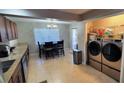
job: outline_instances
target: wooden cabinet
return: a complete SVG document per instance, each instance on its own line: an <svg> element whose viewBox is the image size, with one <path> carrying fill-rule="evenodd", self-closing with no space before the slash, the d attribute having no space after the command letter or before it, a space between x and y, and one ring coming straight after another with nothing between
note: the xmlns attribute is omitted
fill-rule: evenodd
<svg viewBox="0 0 124 93"><path fill-rule="evenodd" d="M15 22L8 20L10 19L4 18L5 20L5 28L7 29L5 29L7 33L7 37L9 41L10 40L17 39L18 37L18 33L17 35L18 31L17 33L17 27L16 23L13 23Z"/></svg>
<svg viewBox="0 0 124 93"><path fill-rule="evenodd" d="M13 83L12 77L9 81L9 83Z"/></svg>
<svg viewBox="0 0 124 93"><path fill-rule="evenodd" d="M8 41L7 34L5 26L5 18L2 16L0 16L0 42L4 42Z"/></svg>
<svg viewBox="0 0 124 93"><path fill-rule="evenodd" d="M11 27L12 34L13 38L14 39L18 38L17 31L17 27L16 23L15 23L11 21L10 23Z"/></svg>
<svg viewBox="0 0 124 93"><path fill-rule="evenodd" d="M18 38L18 34L17 27L16 23L13 22L15 34L15 38Z"/></svg>
<svg viewBox="0 0 124 93"><path fill-rule="evenodd" d="M18 38L18 34L17 27L16 23L15 23L4 17L0 15L0 42L5 42L10 40L17 39Z"/></svg>
<svg viewBox="0 0 124 93"><path fill-rule="evenodd" d="M11 30L13 39L15 39L16 38L15 33L14 24L11 20L10 22Z"/></svg>
<svg viewBox="0 0 124 93"><path fill-rule="evenodd" d="M23 83L24 82L23 79L22 67L20 63L16 68L16 69L11 78L9 81L9 83Z"/></svg>
<svg viewBox="0 0 124 93"><path fill-rule="evenodd" d="M6 28L8 40L12 40L13 38L11 27L10 23L11 21L7 19L5 19Z"/></svg>
<svg viewBox="0 0 124 93"><path fill-rule="evenodd" d="M12 77L13 84L14 83L21 83L22 81L20 77L20 71L21 73L20 65L21 67L20 63L19 65L16 69Z"/></svg>
<svg viewBox="0 0 124 93"><path fill-rule="evenodd" d="M28 47L25 53L21 59L20 63L19 64L16 68L15 71L11 77L11 80L10 78L9 83L25 83L27 78L28 71L28 67L29 55L29 49Z"/></svg>

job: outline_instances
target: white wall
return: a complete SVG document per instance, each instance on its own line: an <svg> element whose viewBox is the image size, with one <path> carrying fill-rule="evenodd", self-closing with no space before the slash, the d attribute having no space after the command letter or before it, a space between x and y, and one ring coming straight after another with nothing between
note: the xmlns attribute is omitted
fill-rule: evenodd
<svg viewBox="0 0 124 93"><path fill-rule="evenodd" d="M38 49L36 45L35 46L35 42L33 30L35 28L46 28L46 23L34 22L30 23L32 22L18 22L20 21L16 22L17 23L18 35L18 43L28 43L29 44L30 52L37 52ZM60 29L60 39L63 40L64 40L65 48L70 48L69 41L69 24L58 24L58 28Z"/></svg>
<svg viewBox="0 0 124 93"><path fill-rule="evenodd" d="M86 54L85 47L85 41L86 37L85 32L85 22L81 21L83 22L72 22L70 26L70 46L72 49L72 28L77 28L78 36L78 47L81 51L82 49L83 57L83 64L87 63L86 62L86 59L85 54L86 56L85 52Z"/></svg>
<svg viewBox="0 0 124 93"><path fill-rule="evenodd" d="M60 39L63 39L65 42L65 48L71 48L72 46L71 47L72 43L72 39L71 41L72 37L71 28L77 28L78 34L78 44L79 50L80 48L83 52L83 58L84 60L83 61L85 65L86 61L86 51L85 47L86 41L85 43L86 39L85 41L86 37L85 30L85 22L73 22L69 25L70 24L59 24L58 26L60 30ZM38 49L36 45L35 44L34 36L33 31L34 28L42 28L46 27L46 23L36 23L32 22L34 23L26 22L15 22L17 23L18 35L19 35L18 38L18 43L27 43L29 44L30 52L37 52L37 48Z"/></svg>

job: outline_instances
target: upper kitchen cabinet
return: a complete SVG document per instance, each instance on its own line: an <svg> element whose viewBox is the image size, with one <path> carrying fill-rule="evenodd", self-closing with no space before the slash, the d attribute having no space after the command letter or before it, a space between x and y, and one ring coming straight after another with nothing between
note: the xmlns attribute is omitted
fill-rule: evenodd
<svg viewBox="0 0 124 93"><path fill-rule="evenodd" d="M8 40L12 40L13 38L13 36L11 28L11 21L7 19L5 21L6 25L6 29L8 38Z"/></svg>
<svg viewBox="0 0 124 93"><path fill-rule="evenodd" d="M12 34L13 39L16 39L16 32L14 26L14 22L10 21L10 23Z"/></svg>
<svg viewBox="0 0 124 93"><path fill-rule="evenodd" d="M18 34L17 27L16 23L13 23L15 32L15 37L18 38Z"/></svg>
<svg viewBox="0 0 124 93"><path fill-rule="evenodd" d="M8 19L5 20L6 25L6 29L8 38L8 40L12 40L17 39L18 35L17 34L17 30L16 23L13 22Z"/></svg>
<svg viewBox="0 0 124 93"><path fill-rule="evenodd" d="M8 41L7 34L5 26L5 18L2 16L0 16L0 42L4 42Z"/></svg>

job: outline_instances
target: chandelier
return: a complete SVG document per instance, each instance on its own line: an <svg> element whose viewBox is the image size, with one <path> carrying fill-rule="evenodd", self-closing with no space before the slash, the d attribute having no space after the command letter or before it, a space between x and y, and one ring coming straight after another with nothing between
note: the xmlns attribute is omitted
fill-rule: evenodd
<svg viewBox="0 0 124 93"><path fill-rule="evenodd" d="M47 24L47 28L58 28L58 25L56 24L55 23L56 20L54 19L48 19L49 23Z"/></svg>
<svg viewBox="0 0 124 93"><path fill-rule="evenodd" d="M47 24L47 28L57 28L58 26L59 25L53 24Z"/></svg>

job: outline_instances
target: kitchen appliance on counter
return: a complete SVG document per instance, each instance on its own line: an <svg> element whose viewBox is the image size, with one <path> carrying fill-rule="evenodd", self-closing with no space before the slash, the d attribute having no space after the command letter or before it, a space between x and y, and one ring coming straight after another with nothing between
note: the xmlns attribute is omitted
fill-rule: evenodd
<svg viewBox="0 0 124 93"><path fill-rule="evenodd" d="M119 81L120 79L120 74L121 64L122 50L122 42L120 41L103 41L102 56L102 72Z"/></svg>
<svg viewBox="0 0 124 93"><path fill-rule="evenodd" d="M1 44L0 47L0 58L7 57L10 55L10 47L9 46L5 44Z"/></svg>
<svg viewBox="0 0 124 93"><path fill-rule="evenodd" d="M101 71L101 56L102 42L99 40L92 40L94 41L90 40L89 39L88 46L88 57L89 61L88 59L89 66L90 65L96 69L100 71Z"/></svg>

